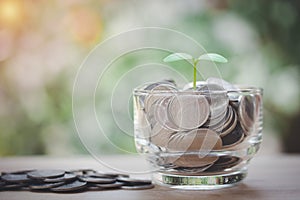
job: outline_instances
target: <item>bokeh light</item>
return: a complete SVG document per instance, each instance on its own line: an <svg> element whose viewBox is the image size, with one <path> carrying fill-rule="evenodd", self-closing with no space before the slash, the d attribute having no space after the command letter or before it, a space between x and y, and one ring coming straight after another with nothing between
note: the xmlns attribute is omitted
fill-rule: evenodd
<svg viewBox="0 0 300 200"><path fill-rule="evenodd" d="M15 27L21 24L23 19L24 19L24 12L23 1L17 0L2 0L4 1L0 1L0 22L5 25L11 27Z"/></svg>
<svg viewBox="0 0 300 200"><path fill-rule="evenodd" d="M94 45L98 42L99 42L102 35L102 29L103 29L100 15L94 10L90 8L84 7L79 7L78 6L71 8L71 9L66 18L66 22L73 39L81 44L86 45Z"/></svg>
<svg viewBox="0 0 300 200"><path fill-rule="evenodd" d="M298 129L291 127L298 127L300 116L300 39L300 1L286 1L276 0L268 2L257 0L245 2L241 1L171 0L133 1L117 0L65 0L0 0L0 156L35 154L75 154L86 153L76 135L72 114L72 87L78 68L90 50L97 44L113 35L139 27L160 27L173 29L185 33L204 46L206 50L219 53L229 58L229 63L219 68L223 78L230 82L258 86L264 88L264 103L265 107L264 126L265 145L271 152L280 150L279 146L280 142L285 148L292 147L300 152ZM122 57L111 76L104 84L108 86L102 90L98 102L99 112L105 116L110 112L101 102L101 96L109 92L111 84L110 80L115 80L138 64L144 64L150 61L160 61L167 54L159 52L152 54L137 51L134 55ZM106 126L110 131L113 142L125 146L134 143L119 139L115 133L119 131L112 122L107 120ZM98 148L105 153L116 153L111 145L96 137L99 142ZM136 41L132 40L124 40L117 45L106 48L108 53ZM185 63L171 63L171 67L189 77L189 72L182 67ZM211 63L205 63L201 68L203 74L207 75L211 74ZM87 118L86 127L91 126ZM175 44L186 48L185 44L179 44ZM123 87L129 86L124 83Z"/></svg>

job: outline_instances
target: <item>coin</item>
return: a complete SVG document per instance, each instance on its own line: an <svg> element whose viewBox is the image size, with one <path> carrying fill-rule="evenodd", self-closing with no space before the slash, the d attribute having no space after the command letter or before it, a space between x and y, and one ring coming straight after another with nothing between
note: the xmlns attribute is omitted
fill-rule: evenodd
<svg viewBox="0 0 300 200"><path fill-rule="evenodd" d="M142 90L146 90L150 91L150 93L154 91L162 91L177 90L176 85L171 81L159 81L161 82L149 83L145 84L137 88L137 91ZM146 96L144 95L139 96L139 98L137 99L141 106L147 109L147 103L146 103L148 96L150 96L152 95L150 94Z"/></svg>
<svg viewBox="0 0 300 200"><path fill-rule="evenodd" d="M56 178L47 178L43 180L43 182L48 183L52 183L64 181L66 182L67 181L71 181L76 179L78 177L74 174L70 173L65 173L64 176Z"/></svg>
<svg viewBox="0 0 300 200"><path fill-rule="evenodd" d="M145 86L141 88L144 90L151 90L160 84L158 83L160 82L156 82L154 83L149 83L145 84Z"/></svg>
<svg viewBox="0 0 300 200"><path fill-rule="evenodd" d="M154 118L156 122L158 122L161 126L165 126L168 121L169 123L168 112L167 108L170 101L170 97L165 97L152 106L151 108L153 111Z"/></svg>
<svg viewBox="0 0 300 200"><path fill-rule="evenodd" d="M70 170L66 172L68 173L72 173L76 175L87 175L93 173L91 174L96 173L96 171L92 169L77 169L75 170Z"/></svg>
<svg viewBox="0 0 300 200"><path fill-rule="evenodd" d="M154 188L154 185L152 184L147 184L145 185L136 185L132 186L134 185L130 186L121 186L121 189L128 190L139 190L150 189Z"/></svg>
<svg viewBox="0 0 300 200"><path fill-rule="evenodd" d="M0 190L1 188L1 187L5 185L6 183L5 182L0 180Z"/></svg>
<svg viewBox="0 0 300 200"><path fill-rule="evenodd" d="M29 185L29 189L34 190L42 190L49 189L51 188L60 186L65 184L65 182L57 182L53 183L49 183L43 184L44 183L33 184Z"/></svg>
<svg viewBox="0 0 300 200"><path fill-rule="evenodd" d="M27 173L35 170L32 169L30 170L24 170L9 172L1 172L1 175L10 174L27 174Z"/></svg>
<svg viewBox="0 0 300 200"><path fill-rule="evenodd" d="M198 174L196 173L201 173L203 172L211 166L214 164L212 163L210 163L210 164L198 167L178 167L174 168L176 169L176 171L171 173L181 175L186 175L186 171L188 173Z"/></svg>
<svg viewBox="0 0 300 200"><path fill-rule="evenodd" d="M150 142L151 142L157 146L165 148L167 145L170 139L170 138L174 133L174 131L169 129L167 129L163 127L159 124L155 124L151 132Z"/></svg>
<svg viewBox="0 0 300 200"><path fill-rule="evenodd" d="M170 130L177 131L179 130L177 126L170 120L168 113L168 106L171 99L171 97L170 96L166 96L158 101L156 103L152 104L150 111L148 113L148 118L153 125L153 127L156 123L163 127Z"/></svg>
<svg viewBox="0 0 300 200"><path fill-rule="evenodd" d="M112 178L125 177L129 177L129 175L127 174L116 173L110 172L105 172L107 173L102 172L98 172L94 175L92 176L97 177L102 177L100 176L105 177Z"/></svg>
<svg viewBox="0 0 300 200"><path fill-rule="evenodd" d="M234 156L221 156L220 158L219 156L218 162L217 160L214 164L214 166L223 166L232 167L236 165L241 162L242 159L238 157Z"/></svg>
<svg viewBox="0 0 300 200"><path fill-rule="evenodd" d="M239 108L239 115L241 123L242 128L245 130L246 134L252 129L256 118L256 116L255 109L256 111L255 104L255 97L251 95L246 95L241 98L241 100Z"/></svg>
<svg viewBox="0 0 300 200"><path fill-rule="evenodd" d="M93 176L91 175L87 176L79 176L78 179L85 182L92 183L99 183L108 184L116 182L116 179L112 178L108 178L102 177L103 178Z"/></svg>
<svg viewBox="0 0 300 200"><path fill-rule="evenodd" d="M61 170L34 170L36 171L28 172L27 175L29 178L37 179L54 178L60 177L64 175L65 173L65 171Z"/></svg>
<svg viewBox="0 0 300 200"><path fill-rule="evenodd" d="M167 147L169 151L174 152L180 152L193 151L197 152L202 151L206 152L209 151L219 149L222 147L222 141L218 134L215 132L209 129L201 128L202 129L197 129L187 132L179 132L175 134L173 134L168 143Z"/></svg>
<svg viewBox="0 0 300 200"><path fill-rule="evenodd" d="M208 156L200 157L200 155L195 155L183 154L180 156L172 162L175 165L179 167L189 167L187 168L202 167L207 166L215 162L219 158L216 156Z"/></svg>
<svg viewBox="0 0 300 200"><path fill-rule="evenodd" d="M221 156L211 167L206 170L206 172L216 172L225 170L233 167L239 164L239 163L243 160L239 158L234 156Z"/></svg>
<svg viewBox="0 0 300 200"><path fill-rule="evenodd" d="M230 147L240 143L243 140L244 136L243 129L242 129L240 124L238 122L234 130L230 133L222 137L223 146L226 147Z"/></svg>
<svg viewBox="0 0 300 200"><path fill-rule="evenodd" d="M121 182L114 182L116 183L106 184L93 184L92 187L97 187L99 189L112 189L119 188L125 184ZM90 186L89 187L90 189Z"/></svg>
<svg viewBox="0 0 300 200"><path fill-rule="evenodd" d="M149 112L149 109L150 111L152 105L156 103L160 100L164 98L171 96L167 94L148 94L145 99L145 111L148 112Z"/></svg>
<svg viewBox="0 0 300 200"><path fill-rule="evenodd" d="M211 127L222 126L228 119L229 118L231 117L231 113L230 109L227 108L226 112L222 113L221 115L212 117L210 114L209 118L203 126L207 127Z"/></svg>
<svg viewBox="0 0 300 200"><path fill-rule="evenodd" d="M116 179L118 180L116 181L124 183L124 185L128 186L129 185L142 185L151 184L152 182L151 180L143 179L128 178L124 177L120 177Z"/></svg>
<svg viewBox="0 0 300 200"><path fill-rule="evenodd" d="M149 91L158 90L167 90L171 88L176 89L176 85L171 81L161 81L159 82L149 83L144 86L143 89L146 90L151 90Z"/></svg>
<svg viewBox="0 0 300 200"><path fill-rule="evenodd" d="M224 126L220 134L221 137L224 137L225 136L234 130L237 124L238 118L235 110L233 109L231 109L232 113L231 117L232 115L232 117Z"/></svg>
<svg viewBox="0 0 300 200"><path fill-rule="evenodd" d="M178 167L202 167L214 162L219 158L216 156L210 156L209 154L212 150L216 150L222 148L222 143L221 139L217 133L209 129L197 129L189 132L183 132L172 135L168 144L167 148L169 152L180 152L179 154L167 157L166 162L171 163Z"/></svg>
<svg viewBox="0 0 300 200"><path fill-rule="evenodd" d="M0 190L20 190L27 186L27 184L23 183L14 183L10 184L6 184L1 187Z"/></svg>
<svg viewBox="0 0 300 200"><path fill-rule="evenodd" d="M232 107L234 109L236 109L234 110L238 112L239 105L239 101L236 101L230 100L229 103ZM239 95L239 97L240 97L240 96Z"/></svg>
<svg viewBox="0 0 300 200"><path fill-rule="evenodd" d="M194 129L201 126L202 125L207 121L209 114L209 105L205 97L201 95L194 95L183 94L179 95L173 96L169 103L168 108L168 113L172 122L177 126L183 129L189 130Z"/></svg>
<svg viewBox="0 0 300 200"><path fill-rule="evenodd" d="M177 91L177 88L172 84L167 83L165 82L161 82L163 83L158 83L158 85L156 85L153 89L152 87L151 92L156 91L161 91L170 93L168 92L172 91Z"/></svg>
<svg viewBox="0 0 300 200"><path fill-rule="evenodd" d="M226 112L225 115L218 117L220 118L212 119L208 119L206 123L203 126L203 127L208 128L217 132L219 132L229 123L232 118L232 111L230 107L228 107Z"/></svg>
<svg viewBox="0 0 300 200"><path fill-rule="evenodd" d="M222 87L218 85L214 84L207 84L199 88L197 88L197 91L200 91L207 99L209 103L210 109L210 114L211 118L214 118L221 115L226 112L229 101L229 99L227 95L227 91Z"/></svg>
<svg viewBox="0 0 300 200"><path fill-rule="evenodd" d="M76 181L63 185L58 187L50 188L51 191L56 192L73 192L80 191L86 188L87 187L87 183L85 182L80 181L76 180Z"/></svg>
<svg viewBox="0 0 300 200"><path fill-rule="evenodd" d="M29 182L30 180L27 176L26 172L25 174L18 173L16 174L5 174L1 176L1 179L6 182L13 183L20 183Z"/></svg>

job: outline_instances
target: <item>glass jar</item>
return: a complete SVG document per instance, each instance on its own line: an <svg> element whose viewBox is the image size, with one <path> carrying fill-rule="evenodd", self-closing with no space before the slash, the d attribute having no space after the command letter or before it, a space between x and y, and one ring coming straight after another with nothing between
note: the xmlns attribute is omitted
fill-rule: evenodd
<svg viewBox="0 0 300 200"><path fill-rule="evenodd" d="M152 176L154 182L161 185L182 189L213 189L231 186L239 182L245 178L247 174L247 165L259 149L262 139L262 122L263 118L262 99L262 89L251 87L236 87L237 89L226 90L204 84L202 89L192 90L193 89L180 91L173 87L161 87L154 90L150 87L142 87L134 89L134 114L135 140L136 148L139 153L145 154L147 159L154 169Z"/></svg>

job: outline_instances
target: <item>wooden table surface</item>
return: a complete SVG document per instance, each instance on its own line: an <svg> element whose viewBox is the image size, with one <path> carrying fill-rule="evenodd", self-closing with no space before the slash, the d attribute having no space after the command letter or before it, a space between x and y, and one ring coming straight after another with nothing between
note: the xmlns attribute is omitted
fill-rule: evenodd
<svg viewBox="0 0 300 200"><path fill-rule="evenodd" d="M197 191L177 190L159 186L149 190L138 190L134 191L122 190L98 191L89 191L81 193L66 194L44 193L37 193L26 191L10 191L0 192L0 200L25 199L35 200L36 199L70 199L74 200L105 199L139 200L150 199L170 199L174 200L179 199L203 199L207 200L216 199L236 199L240 200L247 199L258 199L271 200L278 199L282 200L295 199L300 200L300 155L285 155L281 154L276 156L257 156L250 162L248 177L241 183L234 187L223 189L207 191ZM98 170L102 170L109 171L93 158L89 157L71 157L65 158L43 157L11 157L0 159L0 171L10 171L26 169L61 169L92 168ZM140 171L146 168L146 163L142 157L122 155L124 156L106 156L103 160L111 165L121 167L128 170ZM132 175L132 176L147 177L150 175L144 174Z"/></svg>

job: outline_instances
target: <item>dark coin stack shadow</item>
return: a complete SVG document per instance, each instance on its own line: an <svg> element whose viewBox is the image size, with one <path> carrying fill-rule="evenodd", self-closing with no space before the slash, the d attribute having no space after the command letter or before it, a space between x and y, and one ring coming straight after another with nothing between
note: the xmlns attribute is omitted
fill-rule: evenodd
<svg viewBox="0 0 300 200"><path fill-rule="evenodd" d="M195 89L186 86L183 90L179 91L174 82L162 81L142 86L141 89L149 93L138 100L141 107L137 112L139 128L144 135L149 138L150 143L164 152L196 152L200 150L199 147L203 150L233 150L243 143L242 142L252 131L254 126L258 119L260 102L261 100L259 95L241 95L228 97L226 91L221 85L211 84L204 82ZM231 156L205 156L200 158L199 155L185 154L175 157L170 156L164 159L161 165L170 166L177 169L189 169L196 167L201 171L212 172L221 171L229 167L237 165L242 161L239 157Z"/></svg>
<svg viewBox="0 0 300 200"><path fill-rule="evenodd" d="M128 174L108 173L104 173L98 172L94 170L88 169L84 169L80 170L67 171L59 170L34 170L11 172L6 173L2 171L0 182L0 191L25 191L44 192L67 193L89 191L99 191L116 189L131 190L135 190L150 189L154 187L151 180L147 180L130 178Z"/></svg>

